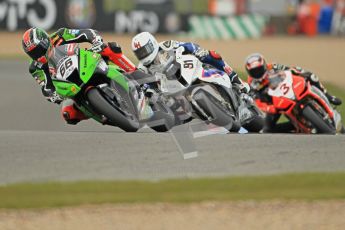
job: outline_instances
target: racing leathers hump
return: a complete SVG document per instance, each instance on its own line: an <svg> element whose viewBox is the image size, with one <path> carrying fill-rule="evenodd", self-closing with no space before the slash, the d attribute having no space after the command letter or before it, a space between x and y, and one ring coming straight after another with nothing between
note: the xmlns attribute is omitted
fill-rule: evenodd
<svg viewBox="0 0 345 230"><path fill-rule="evenodd" d="M70 43L78 43L89 42L87 43L93 44L97 42L102 42L103 40L101 36L99 35L98 31L91 29L73 29L61 28L58 30L50 35L52 42L54 46L64 45Z"/></svg>

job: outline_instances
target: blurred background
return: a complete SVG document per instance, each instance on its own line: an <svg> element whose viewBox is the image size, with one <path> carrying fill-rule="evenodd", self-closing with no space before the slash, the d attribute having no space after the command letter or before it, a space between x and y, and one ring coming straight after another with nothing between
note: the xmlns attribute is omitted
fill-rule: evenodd
<svg viewBox="0 0 345 230"><path fill-rule="evenodd" d="M238 39L265 35L286 34L292 35L303 34L310 36L322 34L345 35L345 0L208 0L82 0L1 0L0 5L0 30L16 31L31 26L41 27L48 30L54 30L61 27L86 28L95 28L99 30L118 33L134 33L142 31L165 34L187 33L195 38L219 38L224 39L233 38Z"/></svg>

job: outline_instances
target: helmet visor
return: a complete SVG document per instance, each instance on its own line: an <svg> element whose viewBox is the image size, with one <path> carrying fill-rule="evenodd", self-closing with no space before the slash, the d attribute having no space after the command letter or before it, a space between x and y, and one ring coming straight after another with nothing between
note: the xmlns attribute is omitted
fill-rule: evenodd
<svg viewBox="0 0 345 230"><path fill-rule="evenodd" d="M266 70L265 66L261 66L259 67L258 67L251 69L248 71L251 77L256 78L254 79L259 79L263 77L265 75L266 71Z"/></svg>
<svg viewBox="0 0 345 230"><path fill-rule="evenodd" d="M141 60L147 57L154 52L154 47L151 41L149 41L145 46L141 47L134 51L135 54L138 59Z"/></svg>
<svg viewBox="0 0 345 230"><path fill-rule="evenodd" d="M34 48L30 51L27 52L30 57L35 60L36 60L42 57L43 56L45 56L47 52L50 45L49 46L49 41L45 40L43 40Z"/></svg>

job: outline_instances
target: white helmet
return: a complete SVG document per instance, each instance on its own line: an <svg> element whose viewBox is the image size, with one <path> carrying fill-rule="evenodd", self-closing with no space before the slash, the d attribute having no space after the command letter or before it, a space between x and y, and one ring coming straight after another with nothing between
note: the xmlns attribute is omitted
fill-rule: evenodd
<svg viewBox="0 0 345 230"><path fill-rule="evenodd" d="M147 32L142 32L133 37L131 45L132 50L136 56L143 65L148 65L152 63L156 57L159 51L159 45L157 41L151 33Z"/></svg>

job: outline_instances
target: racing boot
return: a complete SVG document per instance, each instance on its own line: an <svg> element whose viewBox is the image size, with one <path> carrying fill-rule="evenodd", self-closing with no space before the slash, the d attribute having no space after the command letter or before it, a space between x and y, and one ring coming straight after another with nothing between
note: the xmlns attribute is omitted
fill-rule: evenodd
<svg viewBox="0 0 345 230"><path fill-rule="evenodd" d="M325 95L331 104L334 104L332 105L338 106L342 104L342 100L341 99L336 97L336 96L331 95L327 92L326 91Z"/></svg>
<svg viewBox="0 0 345 230"><path fill-rule="evenodd" d="M310 80L310 83L315 86L323 92L331 104L338 106L342 104L342 100L328 93L326 89L321 83L316 75L312 73L311 72L309 76L306 77ZM309 74L308 72L304 74Z"/></svg>

